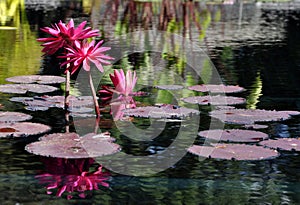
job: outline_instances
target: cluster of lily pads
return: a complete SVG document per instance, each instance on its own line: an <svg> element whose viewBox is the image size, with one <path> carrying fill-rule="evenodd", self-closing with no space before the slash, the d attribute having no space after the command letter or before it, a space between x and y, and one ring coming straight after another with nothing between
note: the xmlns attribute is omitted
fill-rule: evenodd
<svg viewBox="0 0 300 205"><path fill-rule="evenodd" d="M68 24L60 23L42 29L53 37L37 39L43 43L45 55L52 55L63 50L60 57L67 60L60 65L65 69L66 78L58 76L35 75L25 76L16 76L5 79L12 84L0 85L0 92L24 95L29 93L48 94L35 96L13 96L10 101L24 104L27 111L44 111L51 108L65 109L66 113L73 113L92 112L91 104L95 106L96 119L100 118L99 98L105 105L109 105L114 120L124 120L128 117L145 118L177 119L184 120L193 115L200 115L200 110L168 104L158 104L151 106L139 106L135 103L134 96L140 96L145 93L133 91L137 81L136 73L129 70L125 73L122 69L114 71L110 76L113 86L102 86L101 90L96 93L91 81L90 64L94 63L100 72L104 71L102 64L107 65L111 64L106 60L112 60L113 58L103 53L111 48L101 47L102 41L95 45L95 41L89 41L85 39L98 36L98 30L93 30L89 27L84 29L86 22L82 23L76 28L72 19ZM38 155L60 159L87 159L117 153L121 148L108 133L87 133L83 136L66 131L65 133L50 133L51 127L38 123L24 122L32 119L30 115L17 112L4 112L0 113L0 137L26 137L32 135L43 135L38 141L28 144L25 148L28 152ZM271 140L267 134L258 131L243 129L226 129L222 130L207 130L199 132L199 136L208 139L210 145L193 145L186 150L199 156L222 159L249 160L260 160L279 156L277 149L292 150L300 151L299 139L290 138ZM278 111L238 109L229 105L245 104L245 98L229 96L230 93L238 93L244 91L242 87L230 85L200 85L191 86L186 88L180 85L155 85L156 89L170 90L187 89L197 92L197 96L188 97L180 99L182 102L194 104L201 106L213 105L217 108L209 113L212 118L216 118L226 123L244 125L244 128L265 128L265 125L255 123L286 120L295 115L300 115L298 111ZM70 96L68 92L69 82L69 76L82 67L88 72L90 79L90 84L93 96ZM49 95L58 89L58 85L66 80L66 96ZM67 179L74 182L72 186L76 186L78 178ZM87 176L87 173L82 170L81 177ZM58 195L68 188L65 185ZM102 169L100 169L94 173L98 176ZM228 95L221 95L223 93Z"/></svg>

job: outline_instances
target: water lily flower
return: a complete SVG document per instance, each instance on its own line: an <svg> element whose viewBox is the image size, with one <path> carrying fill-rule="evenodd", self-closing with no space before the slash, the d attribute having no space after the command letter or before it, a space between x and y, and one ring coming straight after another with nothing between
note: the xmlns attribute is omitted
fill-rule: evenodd
<svg viewBox="0 0 300 205"><path fill-rule="evenodd" d="M98 42L95 46L95 41L91 41L89 44L86 40L81 43L75 40L74 47L65 47L68 52L65 56L60 56L60 58L67 58L67 59L63 64L62 62L61 66L68 64L72 65L70 67L71 74L72 74L77 71L80 67L82 65L84 70L89 71L90 71L90 62L94 63L100 72L104 72L104 70L102 64L106 65L110 65L111 63L106 60L111 60L115 59L111 57L104 54L104 52L105 52L111 49L110 47L101 47L102 41Z"/></svg>
<svg viewBox="0 0 300 205"><path fill-rule="evenodd" d="M44 46L44 47L42 51L50 55L54 54L56 51L63 47L70 46L72 46L74 42L92 37L100 36L99 35L99 30L94 30L93 31L91 27L84 28L87 22L85 21L80 24L76 29L74 26L74 22L72 18L67 25L65 24L61 21L57 24L52 25L52 29L51 27L47 27L40 29L43 31L51 35L52 35L52 37L44 38L40 38L36 41L43 42L45 43L41 45Z"/></svg>
<svg viewBox="0 0 300 205"><path fill-rule="evenodd" d="M110 77L115 87L114 91L119 94L121 95L128 96L133 93L133 90L136 84L137 80L136 72L135 71L133 72L130 70L127 71L126 76L125 75L123 70L121 69L120 71L116 70L115 69L114 74L110 74Z"/></svg>

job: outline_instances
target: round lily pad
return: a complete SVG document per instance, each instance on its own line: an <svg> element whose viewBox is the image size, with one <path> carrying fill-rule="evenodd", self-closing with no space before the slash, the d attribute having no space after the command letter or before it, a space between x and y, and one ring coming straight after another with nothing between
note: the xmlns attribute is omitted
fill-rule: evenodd
<svg viewBox="0 0 300 205"><path fill-rule="evenodd" d="M18 83L31 84L29 83L47 84L57 84L61 83L65 81L65 78L60 76L41 75L24 75L22 76L16 76L7 78L6 81L11 82Z"/></svg>
<svg viewBox="0 0 300 205"><path fill-rule="evenodd" d="M215 144L214 147L206 146L202 146L194 145L189 148L188 147L188 152L202 157L206 157L218 159L235 160L262 160L276 157L279 155L277 151L273 149L265 148L261 146L248 145L242 144Z"/></svg>
<svg viewBox="0 0 300 205"><path fill-rule="evenodd" d="M184 98L182 98L182 100L188 103L203 105L230 105L243 104L247 101L244 98L228 96L223 96L219 95L215 96L210 96L196 96Z"/></svg>
<svg viewBox="0 0 300 205"><path fill-rule="evenodd" d="M255 124L255 122L279 121L286 120L290 118L294 115L300 115L300 112L296 111L279 111L261 110L257 109L253 110L247 109L231 109L227 110L215 110L210 112L211 117L217 118L218 119L226 123L239 124Z"/></svg>
<svg viewBox="0 0 300 205"><path fill-rule="evenodd" d="M175 105L164 104L164 105L151 106L139 107L128 109L126 109L122 112L124 112L124 116L131 116L145 118L165 118L180 119L195 114L201 114L198 110L182 107Z"/></svg>
<svg viewBox="0 0 300 205"><path fill-rule="evenodd" d="M57 134L52 134L41 137L39 141L29 144L24 148L29 152L38 155L60 158L74 158L72 159L81 158L92 158L115 153L120 150L120 145L113 143L113 138L111 138L109 133L105 133L97 134L91 133L86 135L82 137L75 133L55 133Z"/></svg>
<svg viewBox="0 0 300 205"><path fill-rule="evenodd" d="M199 132L198 135L202 137L219 141L241 142L257 142L268 138L268 135L262 132L250 130L232 129L227 129L223 130L219 129L214 129L216 130L207 130Z"/></svg>
<svg viewBox="0 0 300 205"><path fill-rule="evenodd" d="M0 85L0 92L6 93L21 94L26 94L27 92L40 93L45 93L52 92L58 90L58 88L51 86L47 85L33 84L6 84L4 85Z"/></svg>
<svg viewBox="0 0 300 205"><path fill-rule="evenodd" d="M30 115L18 112L1 111L0 112L0 122L16 122L29 120L33 117Z"/></svg>
<svg viewBox="0 0 300 205"><path fill-rule="evenodd" d="M153 87L164 90L177 90L185 88L181 85L157 85Z"/></svg>
<svg viewBox="0 0 300 205"><path fill-rule="evenodd" d="M51 130L52 129L48 126L43 124L38 123L24 122L18 122L14 123L0 123L0 137L26 137L32 135L36 135L40 134L45 133Z"/></svg>
<svg viewBox="0 0 300 205"><path fill-rule="evenodd" d="M209 84L204 84L200 85L196 85L188 87L188 89L201 92L221 93L236 93L244 91L245 89L239 86L227 85L219 84L221 85Z"/></svg>
<svg viewBox="0 0 300 205"><path fill-rule="evenodd" d="M21 102L28 107L26 107L27 110L36 111L42 111L46 110L51 107L64 108L64 101L65 97L63 96L51 96L43 95L45 96L28 97L24 98L18 97L12 98L9 100L16 102ZM73 96L69 96L69 103L70 111L73 112L90 112L93 110L90 108L84 107L86 106L93 105L93 98L90 96L83 96L77 97Z"/></svg>
<svg viewBox="0 0 300 205"><path fill-rule="evenodd" d="M300 151L300 138L280 138L282 139L272 140L268 140L260 142L259 144L267 147L284 150L291 151Z"/></svg>

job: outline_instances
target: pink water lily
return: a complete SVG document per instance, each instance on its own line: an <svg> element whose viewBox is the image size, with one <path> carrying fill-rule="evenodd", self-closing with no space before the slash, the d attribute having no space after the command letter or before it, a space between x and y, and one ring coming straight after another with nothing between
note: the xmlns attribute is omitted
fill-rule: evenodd
<svg viewBox="0 0 300 205"><path fill-rule="evenodd" d="M101 47L102 41L98 42L95 46L95 41L91 41L89 44L86 40L81 43L77 41L76 40L73 47L66 47L66 50L69 52L65 55L59 57L63 58L67 58L68 60L64 62L61 66L68 64L72 65L70 67L71 74L72 74L77 71L80 67L82 65L84 70L89 71L90 71L90 63L94 63L100 72L104 72L104 70L102 64L106 65L110 65L111 63L106 60L111 60L115 59L111 57L104 54L104 52L109 50L112 48L108 47Z"/></svg>
<svg viewBox="0 0 300 205"><path fill-rule="evenodd" d="M121 69L120 71L116 70L115 69L114 74L110 74L110 77L115 87L114 91L119 94L121 95L128 96L133 93L133 90L136 84L137 80L136 72L135 71L133 72L130 70L127 71L126 76L125 75L123 70Z"/></svg>
<svg viewBox="0 0 300 205"><path fill-rule="evenodd" d="M80 24L76 29L74 26L74 22L72 18L67 25L61 21L57 24L52 25L52 29L51 27L47 27L40 29L43 31L51 35L52 35L52 37L44 38L40 38L36 41L43 42L42 46L44 46L43 50L42 51L50 55L54 54L56 51L63 47L68 46L72 46L75 41L86 39L92 37L100 36L99 35L99 30L94 30L93 31L91 27L84 28L87 22L85 21Z"/></svg>

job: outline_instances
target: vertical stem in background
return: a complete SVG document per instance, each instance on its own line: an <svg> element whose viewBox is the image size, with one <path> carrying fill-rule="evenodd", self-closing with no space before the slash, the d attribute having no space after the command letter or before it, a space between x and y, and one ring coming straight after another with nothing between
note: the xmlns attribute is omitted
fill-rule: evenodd
<svg viewBox="0 0 300 205"><path fill-rule="evenodd" d="M64 103L65 113L66 127L66 131L68 134L69 130L69 105L70 89L70 76L69 65L68 63L66 70L66 74L65 91L65 101Z"/></svg>
<svg viewBox="0 0 300 205"><path fill-rule="evenodd" d="M95 108L96 116L98 119L100 116L100 110L96 94L95 89L94 87L92 78L91 73L92 72L88 71L89 82L93 98Z"/></svg>

